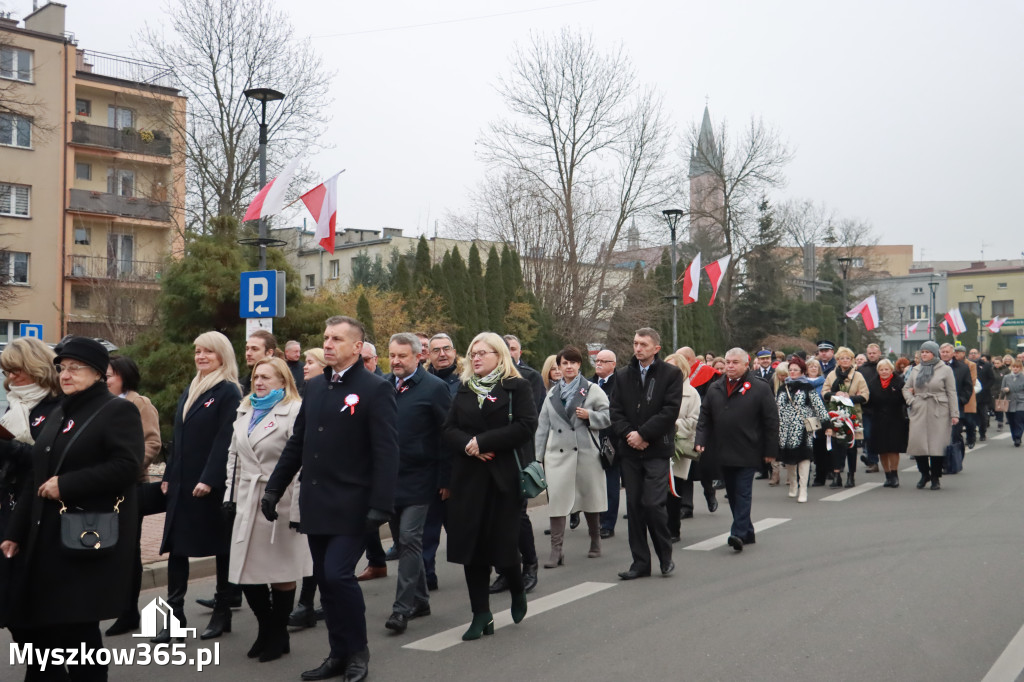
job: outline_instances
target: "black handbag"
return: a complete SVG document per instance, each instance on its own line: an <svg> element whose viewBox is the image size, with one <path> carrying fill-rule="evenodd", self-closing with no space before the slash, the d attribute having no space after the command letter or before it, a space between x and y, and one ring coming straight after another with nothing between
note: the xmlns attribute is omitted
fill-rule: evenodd
<svg viewBox="0 0 1024 682"><path fill-rule="evenodd" d="M77 555L81 552L89 552L95 554L105 554L116 546L119 538L119 505L125 498L119 495L114 504L111 512L88 511L77 508L70 510L62 500L58 500L61 505L60 513L61 543L63 548ZM112 403L114 398L103 405L86 420L72 436L64 448L53 474L58 475L67 454L79 436L104 409ZM62 410L56 421L59 425L63 420Z"/></svg>

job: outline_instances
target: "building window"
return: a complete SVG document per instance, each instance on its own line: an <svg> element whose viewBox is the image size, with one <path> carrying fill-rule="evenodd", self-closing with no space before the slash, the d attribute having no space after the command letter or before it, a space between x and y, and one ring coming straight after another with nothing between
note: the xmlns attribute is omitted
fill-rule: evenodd
<svg viewBox="0 0 1024 682"><path fill-rule="evenodd" d="M305 276L305 289L314 289L316 286L316 280L315 275L311 274Z"/></svg>
<svg viewBox="0 0 1024 682"><path fill-rule="evenodd" d="M600 305L600 309L608 309L611 305L611 298L609 294L601 294Z"/></svg>
<svg viewBox="0 0 1024 682"><path fill-rule="evenodd" d="M81 310L85 310L90 308L90 290L86 288L81 288L77 287L73 289L73 302L74 308Z"/></svg>
<svg viewBox="0 0 1024 682"><path fill-rule="evenodd" d="M0 320L0 343L7 343L18 336L20 329L20 325L24 323L28 323L28 320Z"/></svg>
<svg viewBox="0 0 1024 682"><path fill-rule="evenodd" d="M81 116L91 116L91 100L80 98L76 98L76 115Z"/></svg>
<svg viewBox="0 0 1024 682"><path fill-rule="evenodd" d="M0 215L14 216L19 217L29 217L30 213L30 187L21 185L4 184L0 183Z"/></svg>
<svg viewBox="0 0 1024 682"><path fill-rule="evenodd" d="M964 284L963 287L963 291L965 292L969 292L973 291L973 284Z"/></svg>
<svg viewBox="0 0 1024 682"><path fill-rule="evenodd" d="M91 164L86 163L76 162L75 167L76 179L83 180L92 180Z"/></svg>
<svg viewBox="0 0 1024 682"><path fill-rule="evenodd" d="M134 128L134 112L130 109L108 105L108 126L117 129Z"/></svg>
<svg viewBox="0 0 1024 682"><path fill-rule="evenodd" d="M2 275L4 284L11 284L28 285L29 253L22 252L7 251L0 253L0 272Z"/></svg>
<svg viewBox="0 0 1024 682"><path fill-rule="evenodd" d="M1005 290L1009 287L1008 286L1006 282L998 282L997 285L997 290Z"/></svg>
<svg viewBox="0 0 1024 682"><path fill-rule="evenodd" d="M129 234L118 234L108 234L107 245L107 277L116 278L131 275L134 270L134 236Z"/></svg>
<svg viewBox="0 0 1024 682"><path fill-rule="evenodd" d="M0 145L5 145L26 148L31 148L31 121L27 118L12 114L0 114Z"/></svg>
<svg viewBox="0 0 1024 682"><path fill-rule="evenodd" d="M981 304L976 301L974 302L962 302L958 304L959 309L962 315L971 315L979 319L981 315Z"/></svg>
<svg viewBox="0 0 1024 682"><path fill-rule="evenodd" d="M0 78L15 80L32 83L32 64L33 52L11 47L1 47L0 52Z"/></svg>
<svg viewBox="0 0 1024 682"><path fill-rule="evenodd" d="M912 294L917 295L925 293L923 287L913 287Z"/></svg>
<svg viewBox="0 0 1024 682"><path fill-rule="evenodd" d="M1014 300L1001 300L997 301L992 301L992 312L993 316L996 316L1010 318L1014 317Z"/></svg>
<svg viewBox="0 0 1024 682"><path fill-rule="evenodd" d="M865 268L865 259L862 257L856 257L851 259L851 266L854 268Z"/></svg>
<svg viewBox="0 0 1024 682"><path fill-rule="evenodd" d="M925 320L929 319L929 305L911 305L909 308L909 319L914 320Z"/></svg>
<svg viewBox="0 0 1024 682"><path fill-rule="evenodd" d="M134 171L126 170L116 170L112 168L108 168L107 177L107 191L112 194L127 197L134 197Z"/></svg>
<svg viewBox="0 0 1024 682"><path fill-rule="evenodd" d="M330 279L336 280L340 278L340 260L332 260L329 262L330 268Z"/></svg>
<svg viewBox="0 0 1024 682"><path fill-rule="evenodd" d="M74 243L80 245L89 245L91 242L91 228L87 227L76 227L74 230Z"/></svg>

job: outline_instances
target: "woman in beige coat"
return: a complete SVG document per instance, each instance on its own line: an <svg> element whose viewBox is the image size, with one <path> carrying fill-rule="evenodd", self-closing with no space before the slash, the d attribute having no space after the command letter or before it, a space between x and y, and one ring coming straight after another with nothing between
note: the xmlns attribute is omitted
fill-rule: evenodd
<svg viewBox="0 0 1024 682"><path fill-rule="evenodd" d="M266 484L292 431L301 403L292 374L284 361L278 358L266 358L256 363L252 375L253 394L242 399L233 429L227 464L227 479L232 482L225 491L225 504L234 503L236 511L231 538L229 576L231 583L240 584L259 625L258 636L247 655L263 662L278 658L290 649L286 622L294 604L296 580L312 572L312 559L305 539L294 530L298 523L298 482L288 487L282 496L278 508L281 514L276 522L268 522L259 511Z"/></svg>
<svg viewBox="0 0 1024 682"><path fill-rule="evenodd" d="M689 383L690 365L686 358L678 353L674 353L665 358L665 363L678 367L684 376L682 398L676 424L676 448L693 455L696 429L700 413L701 401L699 392ZM684 513L688 519L693 516L693 481L689 480L692 460L684 457L670 461L674 489L670 489L666 503L670 539L675 543L681 539L681 522Z"/></svg>
<svg viewBox="0 0 1024 682"><path fill-rule="evenodd" d="M865 377L854 366L855 356L851 349L841 346L835 353L836 367L827 376L823 385L822 398L826 406L831 409L830 401L834 398L848 398L853 404L852 413L861 418L864 403L868 402L870 395ZM845 458L847 465L848 477L845 488L853 488L855 484L854 475L856 471L857 452L856 439L848 448L833 443L832 458L834 478L830 488L838 488L843 486L841 474ZM859 431L855 438L860 439L864 436Z"/></svg>
<svg viewBox="0 0 1024 682"><path fill-rule="evenodd" d="M903 389L904 399L908 406L909 418L909 434L907 454L915 457L922 476L917 486L921 490L931 480L931 490L939 490L942 467L946 447L951 441L951 427L957 425L959 413L955 379L952 370L938 359L939 347L935 342L927 341L920 348L921 362L910 371Z"/></svg>
<svg viewBox="0 0 1024 682"><path fill-rule="evenodd" d="M571 346L562 350L556 357L563 379L552 385L541 409L535 439L536 453L545 470L551 531L551 555L544 568L553 568L564 563L562 548L567 514L583 511L586 520L591 541L588 558L601 556L599 513L607 510L607 486L599 455L598 438L600 430L610 426L609 401L607 395L597 384L589 382L579 373L583 357L579 350Z"/></svg>

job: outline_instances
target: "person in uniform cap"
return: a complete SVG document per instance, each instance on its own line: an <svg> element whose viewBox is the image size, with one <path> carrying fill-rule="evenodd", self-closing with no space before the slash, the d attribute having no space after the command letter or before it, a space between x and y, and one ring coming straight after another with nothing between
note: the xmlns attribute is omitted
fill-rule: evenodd
<svg viewBox="0 0 1024 682"><path fill-rule="evenodd" d="M836 363L834 357L835 345L832 341L823 339L818 341L817 345L818 351L817 357L821 365L822 375L827 377L829 373L835 369Z"/></svg>
<svg viewBox="0 0 1024 682"><path fill-rule="evenodd" d="M756 367L754 371L755 376L767 382L771 383L774 372L772 365L773 361L773 351L767 347L763 347L756 352Z"/></svg>

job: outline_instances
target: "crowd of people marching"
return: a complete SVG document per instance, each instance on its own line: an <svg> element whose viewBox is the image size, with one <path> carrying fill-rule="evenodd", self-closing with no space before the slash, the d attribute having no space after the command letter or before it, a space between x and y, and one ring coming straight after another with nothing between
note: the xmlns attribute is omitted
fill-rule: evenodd
<svg viewBox="0 0 1024 682"><path fill-rule="evenodd" d="M388 576L388 559L397 559L395 601L382 626L397 636L430 613L431 592L437 589L436 555L445 529L448 561L462 564L472 617L464 641L494 634L491 596L508 591L514 623L524 620L541 564L527 507L528 498L545 486L551 548L544 569L602 555L602 542L614 538L623 488L631 564L618 575L623 581L673 573L682 520L694 514L694 483L700 484L709 513L718 510L717 491L724 487L733 518L727 544L737 553L756 541L751 515L753 480L780 487L784 468L789 497L806 503L810 486L855 487L859 459L869 473L884 472L887 488L899 488L899 456L914 456L921 475L916 487L939 491L943 472L958 470L965 452L986 439L992 415L1019 448L1024 430L1024 377L1021 357L991 358L960 346L925 342L913 357L889 361L873 343L861 355L822 339L815 354L734 349L699 356L688 346L663 354L659 332L647 327L635 331L632 358L622 363L609 348L593 355L594 374L584 377L589 358L570 345L544 361L540 373L524 363L518 338L480 332L460 356L448 334L398 333L388 339L389 374L377 369L377 351L356 319L336 315L326 321L322 347L304 351L292 340L279 349L273 334L259 330L247 339L242 377L230 339L212 330L195 338L195 376L178 401L162 481L149 481L148 470L162 450L157 409L139 391L138 365L89 338L69 337L53 348L33 338L16 338L0 355L10 407L0 421L0 618L17 642L41 649L102 648L101 621L112 619L107 638L140 629L141 521L145 515L166 512L161 552L168 555L166 601L182 628L191 557L216 557L216 594L198 601L213 611L199 638L214 639L231 632L232 610L247 601L259 630L246 655L266 663L290 653L290 633L326 620L329 654L301 679L366 680L369 668L365 606L359 582ZM30 662L25 679L106 680L106 664L41 667ZM582 519L588 531L586 551L566 540ZM169 644L180 634L165 627L151 642ZM394 545L385 553L379 530L388 523Z"/></svg>

